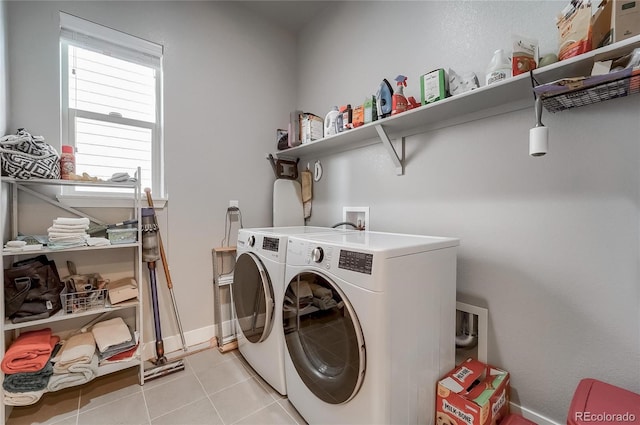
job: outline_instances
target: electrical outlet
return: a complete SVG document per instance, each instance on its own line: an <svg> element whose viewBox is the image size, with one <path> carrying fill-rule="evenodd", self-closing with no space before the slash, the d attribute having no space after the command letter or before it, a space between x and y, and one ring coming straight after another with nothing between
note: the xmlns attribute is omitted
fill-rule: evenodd
<svg viewBox="0 0 640 425"><path fill-rule="evenodd" d="M371 226L369 216L369 207L343 207L343 221L355 224L359 230L371 229Z"/></svg>
<svg viewBox="0 0 640 425"><path fill-rule="evenodd" d="M239 201L237 200L230 200L229 203L229 207L235 207L239 208Z"/></svg>

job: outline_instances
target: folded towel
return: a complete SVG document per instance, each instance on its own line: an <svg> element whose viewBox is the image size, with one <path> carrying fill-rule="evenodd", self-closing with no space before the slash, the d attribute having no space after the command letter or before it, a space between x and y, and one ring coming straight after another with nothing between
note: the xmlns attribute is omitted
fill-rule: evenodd
<svg viewBox="0 0 640 425"><path fill-rule="evenodd" d="M320 309L321 310L327 310L332 308L337 307L337 302L332 298L324 299L326 298L320 298L314 297L313 300L313 305Z"/></svg>
<svg viewBox="0 0 640 425"><path fill-rule="evenodd" d="M331 290L332 289L327 288L316 283L309 283L309 285L314 297L322 299L331 299L333 298L333 294Z"/></svg>
<svg viewBox="0 0 640 425"><path fill-rule="evenodd" d="M99 353L99 358L100 362L108 358L118 354L125 351L129 350L137 344L137 340L134 332L130 331L131 335L131 339L120 344L112 345L102 352Z"/></svg>
<svg viewBox="0 0 640 425"><path fill-rule="evenodd" d="M41 371L20 373L5 375L3 386L4 390L13 393L36 391L40 391L46 389L50 378L53 373L53 364L49 360L45 366Z"/></svg>
<svg viewBox="0 0 640 425"><path fill-rule="evenodd" d="M56 359L53 370L53 374L63 374L68 372L72 365L81 364L88 364L92 359L95 354L96 347L94 338L92 333L87 332L75 335L71 337L64 343L60 352Z"/></svg>
<svg viewBox="0 0 640 425"><path fill-rule="evenodd" d="M87 233L58 233L50 232L48 235L50 242L72 242L81 241L83 242L90 237Z"/></svg>
<svg viewBox="0 0 640 425"><path fill-rule="evenodd" d="M84 233L90 227L86 225L55 225L55 224L50 227L46 230L50 233L52 232L63 233Z"/></svg>
<svg viewBox="0 0 640 425"><path fill-rule="evenodd" d="M5 247L10 247L14 248L19 247L19 248L23 247L27 245L27 242L25 241L17 241L11 240L13 241L8 241L5 245Z"/></svg>
<svg viewBox="0 0 640 425"><path fill-rule="evenodd" d="M84 384L92 380L97 376L98 368L98 356L94 354L89 363L77 363L69 365L68 369L68 373L58 374L54 373L51 377L47 386L48 391L54 392L62 389Z"/></svg>
<svg viewBox="0 0 640 425"><path fill-rule="evenodd" d="M300 280L297 285L296 283L290 285L293 291L295 296L300 299L307 298L312 299L313 295L309 282Z"/></svg>
<svg viewBox="0 0 640 425"><path fill-rule="evenodd" d="M12 393L4 390L4 404L14 406L25 406L34 404L38 402L46 390L26 392Z"/></svg>
<svg viewBox="0 0 640 425"><path fill-rule="evenodd" d="M58 225L87 225L87 227L90 223L90 220L87 218L73 218L59 217L53 220L53 224Z"/></svg>
<svg viewBox="0 0 640 425"><path fill-rule="evenodd" d="M89 246L106 246L111 244L111 243L108 238L96 237L91 237L86 240L86 241Z"/></svg>
<svg viewBox="0 0 640 425"><path fill-rule="evenodd" d="M9 374L25 372L36 372L42 370L46 365L51 355L53 348L59 340L59 337L51 335L51 328L25 332L19 336L6 352L1 364L1 369L5 374Z"/></svg>
<svg viewBox="0 0 640 425"><path fill-rule="evenodd" d="M132 335L130 330L124 321L121 317L115 317L115 318L100 322L96 324L92 327L92 332L100 353L104 352L109 348L132 340Z"/></svg>

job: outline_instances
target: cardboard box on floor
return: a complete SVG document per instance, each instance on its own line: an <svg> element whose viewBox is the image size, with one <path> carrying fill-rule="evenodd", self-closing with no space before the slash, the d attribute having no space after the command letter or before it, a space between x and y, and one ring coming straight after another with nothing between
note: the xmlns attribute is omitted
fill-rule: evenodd
<svg viewBox="0 0 640 425"><path fill-rule="evenodd" d="M495 425L509 414L510 390L510 377L508 372L486 364L474 359L469 358L443 377L437 384L436 411L436 425Z"/></svg>

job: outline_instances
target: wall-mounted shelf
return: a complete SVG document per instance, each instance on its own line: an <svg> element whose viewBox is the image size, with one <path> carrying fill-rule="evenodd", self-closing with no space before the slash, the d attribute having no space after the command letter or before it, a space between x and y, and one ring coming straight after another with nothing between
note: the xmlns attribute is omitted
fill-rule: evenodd
<svg viewBox="0 0 640 425"><path fill-rule="evenodd" d="M519 75L502 82L486 86L399 114L373 122L351 130L285 150L276 152L272 155L281 158L295 158L310 159L329 154L342 152L382 142L387 148L398 175L403 174L404 158L398 155L391 140L399 140L404 144L404 138L432 130L443 128L526 108L533 108L534 102L530 74ZM532 73L536 80L542 84L563 78L590 75L594 62L619 57L640 46L640 35L536 70Z"/></svg>

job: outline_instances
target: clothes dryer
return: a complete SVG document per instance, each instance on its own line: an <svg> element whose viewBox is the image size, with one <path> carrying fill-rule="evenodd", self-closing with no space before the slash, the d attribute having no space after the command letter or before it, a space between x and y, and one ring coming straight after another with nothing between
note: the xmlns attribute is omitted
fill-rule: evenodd
<svg viewBox="0 0 640 425"><path fill-rule="evenodd" d="M348 424L433 423L436 381L455 366L455 331L457 239L396 234L367 232L321 235L289 238L285 281L286 285L282 315L285 338L285 370L289 401L309 423Z"/></svg>
<svg viewBox="0 0 640 425"><path fill-rule="evenodd" d="M238 231L236 264L234 270L234 281L232 285L232 299L236 314L238 349L245 359L264 380L282 395L286 395L286 384L284 374L284 343L282 327L281 308L284 291L284 280L287 240L290 235L334 234L342 234L351 230L307 226L242 229Z"/></svg>

